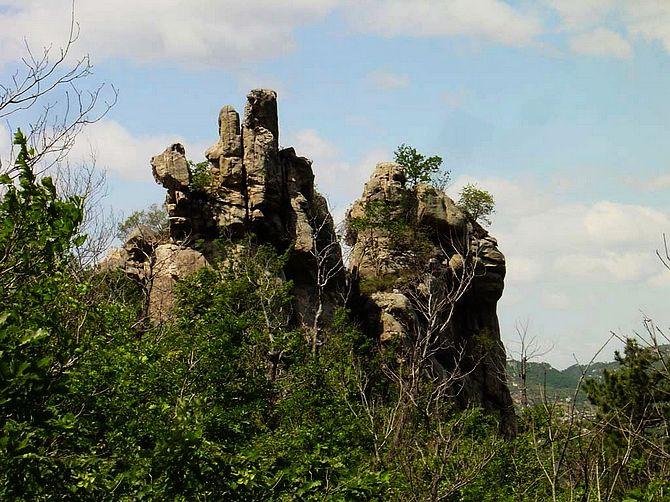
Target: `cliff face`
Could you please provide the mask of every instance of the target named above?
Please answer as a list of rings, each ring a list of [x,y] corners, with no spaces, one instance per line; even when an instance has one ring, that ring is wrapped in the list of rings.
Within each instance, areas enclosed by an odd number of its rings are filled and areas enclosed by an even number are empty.
[[[223,237],[237,241],[248,236],[257,243],[270,244],[281,251],[291,248],[290,258],[284,269],[285,277],[294,281],[295,322],[316,334],[335,309],[345,303],[347,285],[379,276],[416,276],[410,281],[367,295],[355,296],[351,306],[365,328],[382,343],[394,339],[410,340],[426,329],[425,314],[421,309],[425,291],[448,296],[432,314],[441,328],[430,333],[439,341],[430,359],[436,371],[458,376],[457,400],[501,411],[509,430],[513,429],[513,413],[504,375],[505,352],[501,345],[495,306],[502,292],[506,265],[494,239],[443,193],[425,185],[409,191],[401,167],[392,163],[378,164],[361,198],[352,207],[347,216],[349,222],[364,215],[371,201],[391,202],[391,219],[406,210],[407,195],[411,194],[412,225],[422,228],[428,237],[428,253],[412,254],[394,248],[389,231],[368,230],[358,231],[349,224],[348,243],[353,250],[347,275],[333,221],[324,198],[315,189],[311,161],[289,148],[280,150],[276,92],[259,88],[248,93],[243,121],[231,106],[223,106],[218,117],[218,140],[205,152],[206,162],[196,165],[188,161],[184,146],[175,143],[150,160],[154,177],[166,190],[170,242],[164,242],[140,228],[114,256],[114,262],[146,287],[148,316],[154,323],[168,320],[173,303],[172,292],[175,281],[209,264],[213,257],[213,240]],[[314,350],[321,341],[313,335]]]
[[[506,431],[513,432],[515,428],[513,405],[505,378],[505,351],[501,342],[496,306],[504,288],[505,258],[498,249],[496,240],[442,191],[426,185],[408,187],[401,167],[394,163],[382,163],[377,165],[360,198],[353,205],[347,215],[348,228],[347,243],[352,249],[348,270],[364,284],[370,283],[379,291],[369,292],[362,300],[362,315],[368,322],[368,329],[377,333],[382,342],[400,339],[427,358],[436,379],[450,381],[450,393],[464,405],[473,404],[500,411]],[[402,221],[402,226],[392,225],[367,227],[355,224],[371,216],[390,221]],[[409,229],[409,237],[402,237],[403,228]]]

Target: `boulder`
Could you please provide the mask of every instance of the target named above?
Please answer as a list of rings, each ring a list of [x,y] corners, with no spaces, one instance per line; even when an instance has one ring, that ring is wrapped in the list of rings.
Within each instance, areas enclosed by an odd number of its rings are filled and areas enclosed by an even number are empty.
[[[190,174],[185,154],[184,146],[179,143],[175,143],[170,146],[162,153],[153,157],[151,163],[153,175],[157,182],[165,186],[168,190],[177,191],[182,191],[187,190],[190,182]]]
[[[169,319],[174,303],[174,286],[177,281],[190,275],[207,266],[208,262],[202,254],[194,249],[181,247],[175,244],[163,244],[156,247],[150,269],[150,284],[148,306],[149,317],[156,323],[160,323]]]

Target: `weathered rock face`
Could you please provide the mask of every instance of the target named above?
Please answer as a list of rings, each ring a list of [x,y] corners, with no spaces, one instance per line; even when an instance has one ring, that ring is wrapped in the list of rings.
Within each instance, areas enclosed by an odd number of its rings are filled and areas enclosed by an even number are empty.
[[[224,106],[221,110],[219,116],[219,139],[216,144],[209,148],[205,155],[210,164],[211,180],[210,191],[220,205],[215,211],[216,217],[215,223],[218,228],[232,235],[238,235],[243,232],[247,218],[246,184],[246,174],[242,159],[242,137],[240,131],[240,122],[238,113],[230,106]]]
[[[347,242],[352,248],[349,270],[363,281],[375,281],[391,292],[378,292],[370,295],[363,309],[363,316],[369,317],[368,326],[376,330],[382,342],[399,337],[413,344],[418,338],[429,339],[429,350],[433,366],[446,374],[457,375],[457,399],[464,404],[474,404],[501,411],[506,431],[513,432],[515,428],[513,405],[506,383],[505,370],[505,353],[501,342],[496,306],[504,288],[505,260],[494,238],[441,191],[423,184],[409,190],[401,167],[393,163],[380,163],[365,187],[362,197],[356,201],[347,214],[348,228]],[[357,227],[356,222],[375,212],[381,203],[387,209],[382,218],[401,218],[414,228],[420,229],[425,241],[419,251],[412,251],[410,246],[395,246],[393,231]]]
[[[175,282],[209,265],[207,261],[201,253],[193,249],[181,247],[175,244],[161,244],[155,248],[151,265],[151,279],[148,302],[148,314],[151,319],[159,323],[169,319],[174,303],[173,289]]]
[[[313,327],[330,316],[338,301],[338,291],[344,284],[345,272],[332,218],[324,198],[315,191],[311,161],[296,154],[293,148],[279,150],[279,134],[276,92],[265,89],[255,89],[248,94],[243,123],[232,106],[223,106],[218,117],[218,141],[205,152],[206,163],[196,175],[193,164],[188,161],[183,144],[174,144],[150,160],[154,178],[167,189],[166,203],[169,219],[170,243],[148,245],[142,241],[141,250],[128,242],[113,260],[125,262],[124,269],[141,281],[151,281],[149,287],[148,314],[154,322],[165,321],[173,302],[172,290],[175,281],[207,265],[211,248],[206,245],[218,237],[239,238],[251,234],[260,242],[273,244],[280,251],[294,247],[284,274],[296,284],[294,292],[297,322]],[[323,280],[324,271],[330,274],[326,285]],[[136,252],[127,251],[130,245]]]

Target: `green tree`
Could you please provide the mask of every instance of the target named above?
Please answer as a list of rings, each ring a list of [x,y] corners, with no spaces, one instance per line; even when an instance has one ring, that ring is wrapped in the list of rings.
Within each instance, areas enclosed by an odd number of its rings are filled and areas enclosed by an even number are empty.
[[[168,216],[163,204],[153,204],[147,208],[134,212],[118,225],[117,232],[117,236],[121,241],[125,241],[136,228],[140,227],[144,227],[160,236],[165,236],[168,231]]]
[[[643,429],[654,429],[660,425],[667,426],[670,422],[670,380],[665,372],[660,356],[652,348],[640,346],[635,340],[627,339],[624,351],[615,353],[615,359],[619,366],[616,370],[604,369],[602,379],[593,379],[585,381],[585,390],[590,401],[595,405],[603,416],[619,420],[623,417],[632,424]]]
[[[77,196],[60,198],[50,177],[38,178],[32,169],[34,150],[28,147],[26,138],[20,130],[14,135],[14,144],[19,148],[14,171],[19,175],[16,183],[7,174],[0,177],[2,197],[0,203],[0,372],[0,498],[14,499],[33,492],[48,491],[47,481],[55,464],[60,441],[73,419],[72,415],[60,412],[52,406],[52,398],[64,392],[69,368],[76,359],[77,341],[72,321],[76,316],[84,290],[73,279],[70,269],[74,261],[70,253],[72,247],[83,243],[85,236],[77,234],[83,215],[83,200]]]
[[[403,169],[409,187],[414,188],[417,184],[422,183],[430,184],[436,188],[443,189],[449,181],[449,172],[441,169],[443,159],[438,156],[433,156],[427,157],[417,152],[415,148],[402,143],[394,152],[395,160]]]
[[[199,192],[204,192],[210,185],[212,181],[212,174],[210,168],[211,167],[209,161],[204,161],[197,163],[189,160],[188,165],[190,172],[190,189]]]
[[[491,193],[480,188],[475,183],[468,183],[461,189],[458,205],[472,216],[476,221],[480,221],[487,225],[491,225],[491,216],[495,211],[495,202]]]

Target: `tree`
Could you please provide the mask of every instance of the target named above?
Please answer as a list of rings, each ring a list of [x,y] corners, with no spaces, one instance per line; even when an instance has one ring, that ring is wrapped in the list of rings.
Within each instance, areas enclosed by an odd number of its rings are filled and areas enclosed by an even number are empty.
[[[600,413],[609,418],[609,424],[622,422],[627,426],[642,432],[654,432],[666,435],[670,425],[670,381],[665,373],[664,360],[665,355],[655,351],[653,346],[643,347],[633,339],[627,339],[623,354],[615,351],[615,359],[619,364],[619,368],[612,372],[605,369],[601,380],[588,380],[585,385],[585,389],[591,402],[598,407]]]
[[[80,330],[84,318],[78,316],[82,290],[69,272],[72,261],[71,249],[83,243],[85,236],[78,234],[83,217],[83,201],[79,196],[60,197],[50,177],[37,178],[33,170],[32,158],[37,152],[28,146],[26,137],[19,129],[13,139],[18,150],[13,171],[18,179],[15,183],[9,174],[0,175],[0,273],[0,391],[0,473],[0,498],[20,499],[32,490],[49,490],[39,482],[40,470],[49,471],[49,462],[55,462],[63,428],[70,419],[67,413],[62,413],[50,406],[50,400],[63,393],[68,372],[78,357],[76,353]],[[41,464],[36,461],[40,458],[45,459]]]
[[[84,127],[102,119],[115,104],[118,96],[117,90],[112,86],[107,96],[107,87],[104,83],[91,86],[88,79],[93,73],[93,67],[88,54],[72,61],[72,53],[79,36],[79,26],[72,11],[68,40],[57,51],[51,46],[44,47],[41,52],[34,52],[26,42],[26,54],[22,57],[9,82],[0,82],[0,119],[19,121],[27,125],[25,129],[28,146],[33,148],[29,160],[37,175],[65,161],[78,135]],[[14,178],[18,175],[12,155],[7,165],[0,164],[0,173],[5,173]]]
[[[152,232],[155,232],[158,236],[162,236],[166,234],[168,230],[168,217],[164,205],[152,204],[148,208],[134,212],[118,225],[117,236],[121,241],[125,241],[135,229],[143,227],[148,229]]]
[[[197,163],[190,160],[188,162],[188,166],[190,173],[190,189],[199,192],[206,192],[212,181],[212,175],[209,161],[204,161]]]
[[[442,158],[438,156],[427,157],[417,152],[415,148],[402,143],[394,152],[395,160],[403,169],[409,188],[413,188],[420,183],[426,183],[440,189],[444,188],[448,182],[449,178],[449,172],[445,170],[440,169],[443,162]]]
[[[491,193],[485,190],[481,189],[474,183],[468,183],[461,189],[458,205],[472,216],[475,220],[480,221],[487,225],[491,224],[490,216],[495,212],[495,202]]]
[[[521,406],[525,408],[529,406],[527,376],[528,378],[528,363],[535,359],[542,357],[552,350],[553,346],[547,349],[542,348],[538,342],[537,337],[528,335],[528,331],[530,320],[524,321],[516,321],[515,328],[519,342],[518,360],[518,373],[521,384]]]

